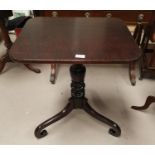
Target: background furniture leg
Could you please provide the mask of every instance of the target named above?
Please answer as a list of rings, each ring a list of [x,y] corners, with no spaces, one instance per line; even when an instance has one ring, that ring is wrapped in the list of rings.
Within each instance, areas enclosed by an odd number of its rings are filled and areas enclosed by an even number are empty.
[[[1,59],[0,57],[0,74],[4,68],[6,63],[6,59],[4,55]]]
[[[130,81],[133,86],[136,84],[136,80],[135,69],[135,62],[131,62],[129,65],[129,73]]]
[[[155,103],[155,97],[153,96],[148,96],[144,105],[142,106],[132,106],[131,108],[135,110],[146,110],[154,101]]]
[[[7,49],[10,49],[12,45],[11,39],[10,38],[8,34],[8,32],[5,26],[5,22],[3,18],[2,20],[0,17],[0,26],[1,32],[4,42],[4,44]],[[10,59],[9,60],[8,50],[7,53],[3,56],[2,57],[1,59],[0,57],[0,74],[4,68],[6,64]]]
[[[7,49],[10,49],[12,45],[11,39],[10,38],[8,34],[8,31],[5,26],[5,22],[4,19],[0,19],[0,23],[1,33],[4,41],[4,45],[5,45]]]
[[[36,68],[35,69],[32,65],[28,64],[24,64],[28,69],[36,73],[41,73],[40,69]]]
[[[56,64],[51,64],[51,69],[50,82],[53,84],[55,84],[56,74]]]
[[[0,58],[0,74],[2,72],[6,64],[6,63],[11,61],[7,52],[3,57]]]

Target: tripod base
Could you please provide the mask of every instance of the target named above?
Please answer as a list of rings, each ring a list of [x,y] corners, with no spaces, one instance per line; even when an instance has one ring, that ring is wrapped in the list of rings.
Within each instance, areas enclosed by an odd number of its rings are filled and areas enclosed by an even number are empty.
[[[86,70],[84,66],[76,64],[71,66],[70,71],[72,79],[71,88],[71,97],[69,100],[69,102],[64,109],[54,116],[48,119],[42,123],[36,128],[34,133],[37,138],[41,138],[47,135],[47,130],[46,132],[45,128],[63,118],[69,114],[74,109],[82,109],[87,113],[96,119],[110,126],[109,133],[114,136],[119,137],[121,134],[121,130],[119,126],[116,123],[104,116],[95,111],[88,103],[87,98],[85,98],[85,92],[84,90],[85,86],[84,81],[84,77]]]

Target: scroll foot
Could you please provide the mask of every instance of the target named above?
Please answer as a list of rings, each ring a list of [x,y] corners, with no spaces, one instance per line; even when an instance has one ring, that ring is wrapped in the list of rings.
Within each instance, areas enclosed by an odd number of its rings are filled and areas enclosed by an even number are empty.
[[[46,130],[43,129],[54,123],[63,118],[71,112],[73,108],[73,105],[69,103],[70,104],[66,104],[68,105],[60,112],[54,116],[50,118],[42,123],[36,128],[34,133],[37,138],[41,138],[46,136],[48,134]]]
[[[109,129],[109,133],[114,136],[117,137],[119,137],[121,135],[121,131],[120,127],[116,124],[113,124],[113,127]]]
[[[109,133],[114,136],[117,137],[119,137],[121,134],[121,129],[120,128],[116,123],[102,115],[97,112],[87,103],[85,103],[84,108],[85,111],[90,115],[100,121],[110,126],[112,128],[109,129]]]

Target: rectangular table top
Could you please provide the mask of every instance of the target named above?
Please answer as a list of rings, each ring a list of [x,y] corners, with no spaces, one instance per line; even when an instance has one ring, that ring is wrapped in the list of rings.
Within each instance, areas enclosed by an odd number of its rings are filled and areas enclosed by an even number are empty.
[[[125,24],[122,20],[115,18],[103,18],[93,17],[87,18],[81,17],[62,17],[58,17],[53,18],[49,17],[36,17],[38,18],[31,19],[27,22],[21,33],[15,42],[10,50],[10,57],[15,61],[29,63],[80,63],[82,64],[87,63],[91,64],[114,63],[127,63],[139,59],[141,55],[141,51],[131,35]],[[81,58],[78,58],[79,54]]]

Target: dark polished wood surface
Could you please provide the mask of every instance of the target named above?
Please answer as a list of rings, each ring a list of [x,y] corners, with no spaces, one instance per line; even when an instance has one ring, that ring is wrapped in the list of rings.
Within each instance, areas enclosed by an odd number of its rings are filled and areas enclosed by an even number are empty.
[[[138,47],[130,33],[125,24],[122,20],[115,18],[82,18],[78,17],[74,18],[57,18],[43,17],[39,17],[30,20],[27,22],[21,34],[16,41],[12,47],[10,51],[10,55],[14,60],[19,62],[36,63],[88,63],[92,64],[113,63],[128,63],[132,61],[136,61],[141,56],[141,52]],[[87,57],[84,59],[75,58],[75,54],[83,54]]]

